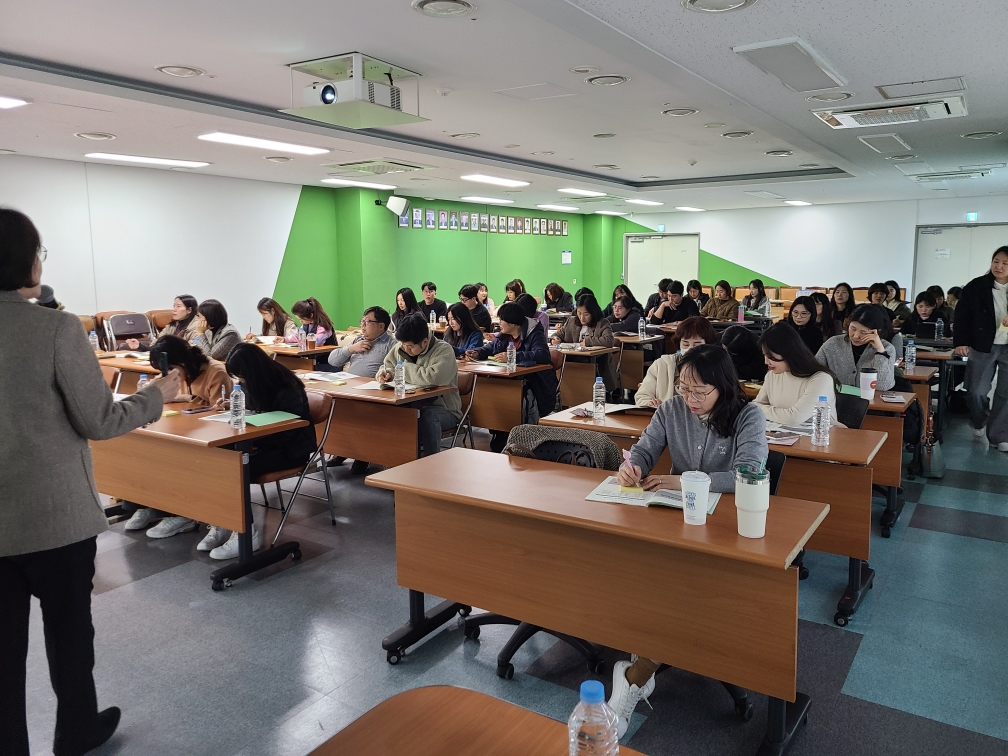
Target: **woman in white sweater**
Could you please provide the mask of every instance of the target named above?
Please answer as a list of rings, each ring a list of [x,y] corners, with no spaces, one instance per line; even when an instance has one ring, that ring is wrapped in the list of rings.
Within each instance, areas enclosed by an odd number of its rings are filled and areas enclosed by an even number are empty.
[[[638,407],[657,407],[674,396],[680,358],[691,348],[704,344],[718,344],[717,335],[707,318],[696,316],[680,321],[676,331],[676,337],[678,341],[676,352],[661,356],[652,363],[635,395],[635,402]]]
[[[760,338],[760,344],[768,370],[762,387],[754,403],[761,408],[767,420],[786,425],[801,424],[811,419],[816,404],[821,396],[825,396],[830,406],[832,421],[837,424],[836,405],[836,393],[840,388],[840,382],[832,372],[818,361],[805,344],[796,330],[787,323],[783,322],[770,327]]]

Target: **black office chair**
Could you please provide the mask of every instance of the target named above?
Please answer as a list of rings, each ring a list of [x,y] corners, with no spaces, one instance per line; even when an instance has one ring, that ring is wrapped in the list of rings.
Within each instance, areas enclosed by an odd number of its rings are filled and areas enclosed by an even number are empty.
[[[850,394],[839,393],[836,397],[836,409],[838,421],[849,428],[856,429],[860,429],[868,410],[870,402],[866,399]]]

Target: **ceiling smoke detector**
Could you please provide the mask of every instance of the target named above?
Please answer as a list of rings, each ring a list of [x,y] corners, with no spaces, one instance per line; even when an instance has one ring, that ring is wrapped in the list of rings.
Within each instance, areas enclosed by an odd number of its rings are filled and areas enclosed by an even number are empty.
[[[439,18],[449,18],[468,14],[476,10],[476,5],[466,0],[413,0],[412,8],[428,17]]]
[[[594,138],[604,139],[607,138],[612,138],[617,135],[614,133],[598,133],[593,135]]]
[[[93,141],[108,141],[117,138],[114,134],[103,132],[79,132],[74,134],[75,137]]]
[[[662,115],[677,117],[682,117],[696,114],[700,111],[696,109],[690,108],[669,108],[661,111]]]
[[[736,139],[745,138],[750,136],[755,132],[749,131],[730,131],[722,134],[723,138]]]
[[[592,167],[596,169],[603,170],[617,170],[620,168],[616,165],[612,164],[594,164]]]
[[[681,0],[682,5],[685,9],[698,12],[715,13],[728,12],[743,9],[754,4],[758,0]]]
[[[805,99],[809,102],[830,103],[842,101],[852,98],[854,93],[843,91],[839,91],[835,92],[829,92],[812,95]]]
[[[1003,133],[999,131],[980,131],[960,135],[964,138],[976,140],[980,140],[998,136]]]
[[[286,156],[266,156],[264,159],[273,163],[280,164],[290,162],[293,158]]]
[[[590,76],[585,81],[590,84],[597,86],[615,86],[630,81],[630,77],[625,75],[611,74]]]
[[[585,66],[577,66],[570,69],[572,73],[584,75],[585,74],[590,74],[597,73],[599,69],[597,66],[583,65]]]
[[[773,150],[765,152],[765,155],[773,157],[789,157],[793,156],[793,150],[780,149],[782,150]]]
[[[644,175],[640,178],[647,180],[656,180],[660,178],[659,176],[655,175]]]
[[[515,143],[511,143],[503,145],[504,148],[509,149],[514,149],[519,147],[522,145]]]
[[[470,139],[479,137],[480,133],[470,132],[464,133],[458,133],[450,135],[452,139],[463,140]]]
[[[197,67],[174,65],[160,66],[156,68],[159,72],[173,77],[182,78],[191,78],[206,75],[206,71]]]
[[[535,151],[537,152],[533,152],[530,154],[537,156],[547,156],[555,154],[553,151]]]
[[[812,163],[807,163],[799,165],[799,168],[807,169],[818,168],[820,164]]]

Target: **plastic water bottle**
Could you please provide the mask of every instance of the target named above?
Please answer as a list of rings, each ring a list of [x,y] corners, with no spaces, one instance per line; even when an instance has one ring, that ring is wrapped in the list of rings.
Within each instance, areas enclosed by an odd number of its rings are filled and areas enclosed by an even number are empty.
[[[644,339],[646,336],[646,327],[645,320],[643,317],[638,320],[638,335],[639,339]]]
[[[826,396],[820,396],[818,401],[815,406],[812,418],[812,438],[811,442],[813,446],[822,446],[824,447],[829,445],[829,432],[831,421],[830,407]]]
[[[569,747],[569,756],[614,756],[618,753],[617,716],[605,701],[602,683],[596,680],[582,682],[580,689],[580,701],[572,713],[568,721]]]
[[[913,339],[908,339],[908,340],[904,348],[904,361],[905,369],[907,372],[915,370],[916,365],[916,347]]]
[[[604,423],[605,418],[606,390],[602,377],[597,377],[593,389],[593,421],[596,423]]]
[[[432,328],[436,325],[437,321],[437,317],[435,312],[432,309],[429,315],[429,323]]]
[[[745,319],[745,310],[744,306],[740,304],[738,308],[737,319],[737,323],[743,323]]]
[[[298,340],[298,347],[300,351],[305,351],[307,347],[307,334],[306,330],[303,326],[299,329]]]
[[[507,365],[507,372],[512,373],[516,371],[516,349],[513,341],[508,344],[506,355]]]
[[[137,394],[138,393],[149,384],[149,377],[145,374],[141,374],[138,379],[136,389]]]
[[[935,336],[936,340],[942,340],[944,337],[944,322],[942,318],[938,318],[936,322],[935,329]]]
[[[91,330],[88,338],[90,344],[93,351],[98,352],[100,348],[98,337],[95,331]]]
[[[394,392],[396,397],[399,398],[405,397],[406,393],[405,376],[405,372],[404,365],[402,360],[398,360],[394,370]]]
[[[230,414],[229,425],[234,429],[244,430],[246,426],[245,395],[240,384],[236,382],[230,396]]]

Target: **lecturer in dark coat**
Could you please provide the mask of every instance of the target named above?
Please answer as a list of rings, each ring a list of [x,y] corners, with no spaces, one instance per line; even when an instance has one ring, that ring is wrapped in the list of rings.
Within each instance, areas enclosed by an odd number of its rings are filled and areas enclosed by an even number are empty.
[[[121,715],[115,706],[99,713],[93,676],[94,636],[90,607],[97,536],[108,528],[95,485],[88,441],[115,437],[161,417],[164,394],[174,398],[180,388],[177,373],[156,381],[133,396],[115,403],[78,317],[70,313],[41,307],[27,300],[39,297],[42,266],[47,253],[31,220],[17,211],[0,208],[0,395],[4,400],[0,419],[0,657],[0,753],[29,756],[26,718],[26,665],[31,597],[40,599],[50,677],[58,701],[53,750],[55,756],[81,755],[111,738]]]

